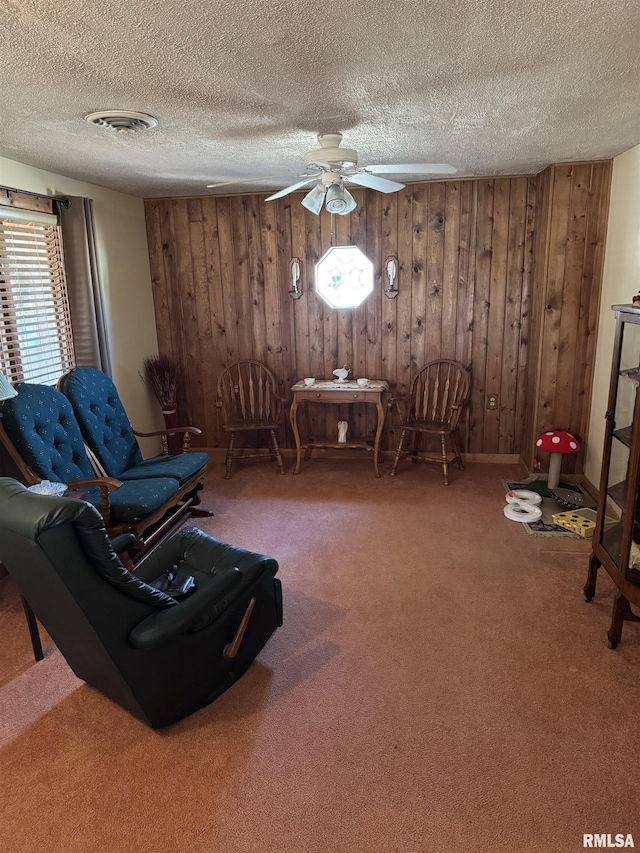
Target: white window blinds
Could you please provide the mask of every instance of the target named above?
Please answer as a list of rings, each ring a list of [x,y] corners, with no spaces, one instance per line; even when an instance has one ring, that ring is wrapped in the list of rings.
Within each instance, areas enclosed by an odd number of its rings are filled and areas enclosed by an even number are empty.
[[[56,216],[29,211],[0,208],[0,369],[12,383],[25,381],[42,384],[54,385],[59,377],[74,366],[74,353],[60,230]]]

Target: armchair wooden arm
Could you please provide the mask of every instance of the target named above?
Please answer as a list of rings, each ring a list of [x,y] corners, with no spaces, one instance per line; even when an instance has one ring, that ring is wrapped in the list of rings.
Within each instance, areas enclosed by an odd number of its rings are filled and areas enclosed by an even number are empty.
[[[168,455],[168,447],[167,438],[169,434],[183,434],[182,451],[185,452],[189,450],[191,445],[191,435],[202,435],[202,430],[192,426],[178,426],[150,432],[141,432],[132,428],[133,433],[137,437],[162,437],[163,454]]]
[[[185,426],[183,427],[173,427],[166,429],[159,430],[151,432],[143,432],[133,429],[134,434],[138,437],[152,437],[164,435],[171,433],[180,433],[187,432],[193,435],[199,435],[203,432],[201,429],[191,426]]]
[[[97,487],[100,489],[100,494],[101,498],[99,510],[102,516],[106,526],[109,525],[111,517],[111,510],[109,496],[109,491],[119,489],[122,485],[122,481],[109,477],[100,477],[93,479],[88,479],[73,481],[66,484],[70,489],[77,489]]]

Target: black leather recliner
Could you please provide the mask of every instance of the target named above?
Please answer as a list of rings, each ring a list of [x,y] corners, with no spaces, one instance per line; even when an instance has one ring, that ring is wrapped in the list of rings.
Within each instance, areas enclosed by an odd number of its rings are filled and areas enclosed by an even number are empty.
[[[276,560],[218,541],[194,528],[187,527],[140,562],[132,575],[124,567],[112,548],[99,511],[83,500],[34,494],[12,478],[0,478],[0,558],[76,675],[154,728],[166,726],[209,704],[242,675],[282,621],[282,600]],[[181,602],[149,585],[175,566],[178,576],[192,575],[197,589]]]

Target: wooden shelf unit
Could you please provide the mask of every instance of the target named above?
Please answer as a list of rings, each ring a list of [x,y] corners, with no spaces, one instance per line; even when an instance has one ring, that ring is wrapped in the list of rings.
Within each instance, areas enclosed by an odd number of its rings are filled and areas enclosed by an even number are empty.
[[[621,639],[624,621],[640,621],[630,606],[640,607],[640,399],[638,379],[640,375],[640,308],[632,305],[614,305],[616,325],[607,411],[596,527],[594,534],[587,582],[584,588],[585,599],[589,602],[595,594],[598,568],[604,567],[616,585],[611,624],[607,635],[610,648],[616,648]],[[612,501],[620,520],[611,525],[609,514]]]

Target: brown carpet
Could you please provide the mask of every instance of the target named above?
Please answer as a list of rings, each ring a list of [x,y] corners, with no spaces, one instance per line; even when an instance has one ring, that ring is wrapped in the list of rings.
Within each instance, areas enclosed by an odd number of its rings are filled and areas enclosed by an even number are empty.
[[[341,851],[459,853],[545,853],[581,850],[583,833],[632,833],[640,845],[637,718],[640,705],[640,626],[626,623],[621,646],[613,652],[606,645],[613,586],[603,572],[595,600],[588,606],[582,596],[590,544],[579,540],[532,538],[503,516],[502,480],[518,476],[513,466],[472,464],[444,488],[437,468],[405,464],[396,478],[374,479],[368,461],[311,461],[299,476],[278,477],[272,464],[244,463],[226,483],[219,465],[211,472],[204,504],[217,514],[197,524],[220,538],[277,557],[285,595],[285,622],[243,679],[212,705],[173,727],[155,733],[77,679],[45,636],[46,661],[34,664],[17,594],[11,580],[0,581],[0,848],[8,853],[43,851],[47,853],[212,853],[337,853]]]

